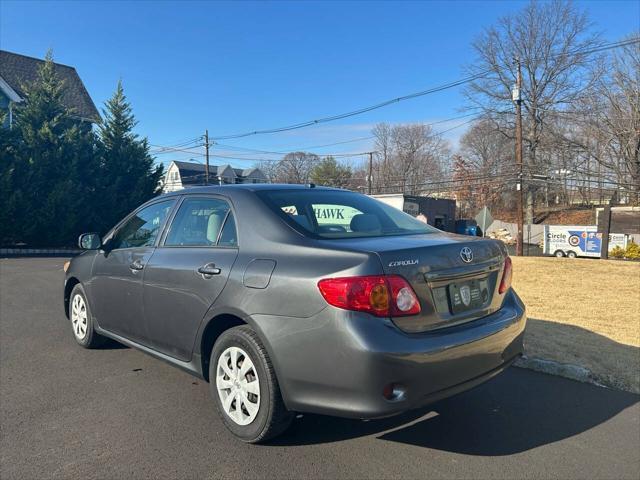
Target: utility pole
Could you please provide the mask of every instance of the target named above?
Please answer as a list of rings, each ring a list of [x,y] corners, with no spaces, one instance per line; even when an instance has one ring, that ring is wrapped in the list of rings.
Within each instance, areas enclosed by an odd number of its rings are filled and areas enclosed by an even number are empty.
[[[524,189],[523,166],[523,149],[521,105],[522,101],[521,91],[522,79],[520,58],[516,58],[517,68],[517,73],[516,84],[512,93],[512,99],[515,103],[516,113],[516,130],[515,155],[516,169],[518,173],[517,188],[517,235],[516,256],[523,256],[523,201]]]
[[[205,168],[205,185],[209,185],[209,143],[208,128],[205,132],[204,138],[205,142],[204,144],[205,148],[205,155],[206,159]]]
[[[369,152],[368,155],[369,155],[368,172],[367,183],[368,181],[368,194],[371,195],[372,193],[372,160],[373,152]]]
[[[605,206],[603,212],[603,217],[602,221],[597,223],[603,226],[602,231],[601,246],[601,250],[600,259],[608,259],[609,251],[609,238],[611,226],[611,206],[612,202],[610,200]]]

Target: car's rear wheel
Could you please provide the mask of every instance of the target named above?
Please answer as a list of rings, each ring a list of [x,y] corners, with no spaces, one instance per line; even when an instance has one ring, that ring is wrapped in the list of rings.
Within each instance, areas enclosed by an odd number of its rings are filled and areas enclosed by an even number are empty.
[[[284,405],[275,373],[267,352],[256,333],[249,326],[239,326],[226,331],[216,341],[210,358],[209,377],[212,393],[220,415],[228,429],[243,441],[251,443],[263,442],[281,433],[290,425],[293,415],[287,411]]]
[[[554,254],[555,257],[559,258],[563,258],[565,256],[564,251],[560,250],[557,250]]]
[[[568,251],[566,255],[567,257],[572,259],[577,257],[577,254],[573,251]]]
[[[93,320],[85,292],[81,284],[77,284],[73,289],[70,296],[69,311],[69,317],[74,337],[78,344],[85,348],[96,348],[103,344],[106,339],[95,332]]]

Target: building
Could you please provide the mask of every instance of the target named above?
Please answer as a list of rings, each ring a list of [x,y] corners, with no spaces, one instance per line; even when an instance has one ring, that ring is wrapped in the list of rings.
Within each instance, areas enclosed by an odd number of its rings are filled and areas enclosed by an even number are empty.
[[[38,70],[44,64],[44,60],[26,56],[6,51],[0,49],[0,111],[6,112],[4,127],[12,126],[15,108],[23,101],[24,94],[22,89],[23,85],[36,81],[38,77]],[[67,107],[73,110],[75,117],[82,121],[96,123],[100,121],[100,114],[88,93],[75,68],[54,62],[55,73],[65,82],[65,89],[62,100]]]
[[[631,240],[640,244],[640,207],[635,206],[615,206],[611,208],[611,215],[609,231],[614,233],[627,234]],[[595,219],[598,233],[606,231],[605,222],[606,218],[604,214],[604,208],[596,208]]]
[[[172,161],[167,170],[163,188],[163,192],[169,192],[198,185],[204,185],[206,174],[204,164],[192,162]],[[264,173],[258,168],[254,168],[242,169],[234,168],[229,165],[209,165],[209,184],[213,185],[232,184],[261,183],[267,183],[268,181]]]
[[[451,232],[455,232],[456,207],[456,201],[451,199],[437,198],[422,196],[416,196],[401,194],[375,194],[370,196],[382,202],[405,212],[415,217],[422,215],[427,218],[427,223],[441,230]]]

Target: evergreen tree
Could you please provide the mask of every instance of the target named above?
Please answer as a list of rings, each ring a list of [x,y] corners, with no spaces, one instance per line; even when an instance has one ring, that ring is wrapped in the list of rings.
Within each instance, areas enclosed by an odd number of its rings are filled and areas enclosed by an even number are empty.
[[[311,172],[310,179],[315,183],[319,185],[330,186],[341,188],[345,188],[349,185],[352,175],[352,169],[348,166],[339,164],[333,156],[326,157],[315,166]]]
[[[9,245],[17,241],[15,237],[16,231],[16,224],[19,210],[20,198],[19,190],[15,188],[19,186],[19,178],[16,174],[17,148],[17,137],[15,129],[3,128],[2,126],[6,120],[7,114],[0,111],[0,245]]]
[[[2,173],[9,172],[10,180],[3,179],[3,187],[9,190],[7,202],[10,223],[3,231],[3,240],[13,242],[23,242],[31,246],[55,246],[72,244],[77,235],[90,221],[92,210],[89,200],[95,189],[94,184],[97,162],[93,153],[93,136],[90,125],[73,117],[73,111],[66,107],[62,101],[65,85],[55,72],[52,56],[50,51],[34,82],[24,85],[23,101],[15,111],[14,123],[11,133],[2,133]]]
[[[100,189],[101,216],[99,230],[104,233],[133,209],[158,193],[160,180],[163,173],[163,165],[154,165],[154,159],[150,154],[147,138],[140,139],[133,131],[137,123],[133,114],[131,106],[126,97],[121,82],[118,82],[116,90],[111,98],[106,102],[103,111],[104,118],[98,129],[98,146],[101,158]]]

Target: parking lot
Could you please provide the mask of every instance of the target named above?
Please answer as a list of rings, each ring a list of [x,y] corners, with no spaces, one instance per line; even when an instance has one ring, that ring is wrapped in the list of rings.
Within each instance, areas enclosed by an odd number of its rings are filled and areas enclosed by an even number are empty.
[[[636,478],[640,477],[640,396],[515,368],[474,390],[435,404],[431,408],[390,419],[364,422],[309,415],[299,418],[288,433],[265,446],[244,445],[231,436],[218,418],[211,401],[207,384],[140,352],[112,343],[100,350],[82,350],[75,343],[62,312],[61,297],[64,258],[0,259],[0,408],[1,412],[0,477],[4,480],[16,478],[416,478]]]

